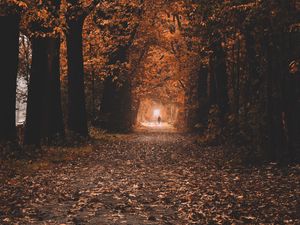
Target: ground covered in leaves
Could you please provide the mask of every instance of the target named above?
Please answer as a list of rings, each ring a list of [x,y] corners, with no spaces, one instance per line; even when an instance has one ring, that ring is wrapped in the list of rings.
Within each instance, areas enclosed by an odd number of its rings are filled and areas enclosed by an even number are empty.
[[[240,224],[244,223],[253,224],[263,223],[288,224],[300,224],[300,165],[294,165],[282,167],[274,163],[270,163],[258,166],[244,166],[230,160],[224,147],[199,147],[195,141],[196,137],[192,135],[171,133],[155,133],[151,132],[126,135],[99,135],[87,144],[81,147],[47,148],[39,159],[1,160],[0,171],[0,224],[126,224],[136,225],[159,224]]]

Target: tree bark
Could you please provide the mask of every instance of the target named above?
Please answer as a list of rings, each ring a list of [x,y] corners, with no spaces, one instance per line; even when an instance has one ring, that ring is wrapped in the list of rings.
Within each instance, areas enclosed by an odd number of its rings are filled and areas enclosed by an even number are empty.
[[[42,135],[41,130],[43,119],[43,107],[45,98],[44,98],[46,91],[45,89],[47,77],[48,56],[47,49],[48,39],[44,38],[34,38],[32,41],[32,62],[31,71],[28,94],[27,106],[26,119],[24,139],[24,145],[39,145]]]
[[[257,54],[255,49],[256,43],[255,38],[251,31],[254,28],[250,28],[245,31],[245,40],[246,56],[246,60],[248,67],[248,75],[246,88],[246,92],[244,97],[246,102],[252,102],[258,99],[258,97],[256,93],[259,88],[260,83],[259,80],[259,76],[258,72],[259,66],[257,58]]]
[[[84,74],[83,59],[82,36],[82,32],[84,19],[81,15],[79,18],[68,20],[68,24],[69,28],[67,35],[67,46],[68,68],[68,128],[75,133],[83,137],[88,136],[88,132],[87,123],[85,102],[84,83]]]
[[[216,89],[217,101],[218,106],[219,106],[222,119],[224,119],[225,116],[228,111],[228,88],[227,79],[228,77],[226,69],[225,54],[220,41],[218,41],[214,43],[213,48],[213,59],[214,57],[213,63]]]
[[[288,147],[288,154],[291,161],[295,161],[299,156],[300,150],[300,116],[299,118],[300,112],[300,71],[293,74],[289,72],[287,73],[285,93],[285,100],[284,98],[285,106],[285,117],[287,133]],[[287,66],[290,61],[295,59],[300,52],[300,48],[296,49],[293,47],[296,46],[299,41],[300,34],[294,33],[289,33],[287,36],[287,50],[286,54],[288,55],[288,59]]]
[[[281,121],[281,107],[278,95],[278,88],[276,84],[279,77],[279,74],[276,67],[277,62],[276,61],[276,48],[275,37],[271,34],[268,39],[267,46],[267,94],[266,110],[267,116],[267,135],[268,139],[267,146],[267,157],[272,160],[278,160],[280,150],[283,146],[283,135]]]
[[[60,38],[37,38],[32,41],[32,67],[29,85],[28,102],[27,106],[26,125],[25,131],[24,144],[31,145],[39,145],[42,138],[45,138],[49,143],[53,142],[55,138],[62,138],[64,135],[64,129],[61,102],[60,77],[60,61],[59,57],[60,51]]]
[[[60,79],[60,36],[54,37],[40,38],[34,38],[32,41],[32,67],[29,85],[28,104],[27,108],[26,123],[24,142],[24,144],[33,145],[39,145],[42,138],[45,138],[50,144],[55,138],[64,136],[64,130],[62,113],[61,102]],[[53,10],[58,10],[60,6],[60,0],[52,0],[48,2]],[[54,16],[58,19],[58,12],[54,11]]]
[[[198,100],[199,104],[198,115],[198,119],[202,124],[206,126],[208,122],[208,114],[209,108],[208,103],[209,105],[208,92],[208,68],[206,68],[202,66],[199,72],[198,73],[199,78],[198,79]]]
[[[61,96],[60,73],[60,35],[48,38],[47,48],[48,56],[48,67],[46,85],[46,92],[45,99],[43,107],[43,127],[44,135],[50,143],[57,138],[64,138],[64,131],[63,116],[61,104]],[[59,18],[59,11],[61,3],[61,0],[52,0],[47,3],[53,9],[52,13],[56,20],[60,19]]]
[[[115,85],[112,80],[112,78],[110,75],[108,78],[107,76],[104,82],[104,87],[103,94],[101,102],[100,111],[101,125],[104,129],[108,129],[110,127],[108,126],[110,115],[113,111],[115,107],[116,101],[116,97],[115,89],[116,89]]]
[[[117,87],[116,83],[113,82],[111,77],[107,77],[104,83],[104,91],[101,103],[101,109],[100,111],[102,120],[102,127],[112,132],[120,132],[127,131],[131,130],[133,122],[131,114],[132,114],[131,105],[131,82],[128,80],[123,83],[121,87]]]
[[[116,104],[117,108],[116,109],[111,115],[110,122],[111,120],[112,125],[111,127],[117,131],[127,132],[131,130],[132,128],[133,121],[131,116],[132,112],[131,105],[132,107],[131,88],[131,83],[129,79],[124,82],[122,86],[117,89]]]
[[[16,84],[18,63],[19,43],[19,16],[15,15],[8,16],[0,16],[0,27],[3,32],[0,36],[0,71],[1,75],[0,90],[0,105],[2,106],[0,112],[0,141],[6,142],[9,141],[16,141],[17,138],[16,129],[15,113],[16,107]]]
[[[104,128],[112,132],[126,132],[131,130],[133,125],[132,114],[132,107],[131,84],[131,74],[122,74],[123,77],[125,77],[125,81],[123,81],[120,87],[113,81],[111,77],[106,78],[104,85],[104,92],[101,105],[101,115],[107,121],[104,121]],[[120,47],[117,51],[111,54],[109,64],[114,64],[118,61],[122,62],[126,62],[127,58],[127,53],[130,43],[129,45]],[[120,74],[115,74],[115,76],[120,77]]]
[[[237,55],[236,70],[236,74],[234,90],[235,104],[235,113],[237,121],[239,120],[240,101],[240,41],[238,38],[237,43]]]
[[[217,104],[217,95],[216,86],[214,66],[214,61],[212,56],[211,55],[209,59],[208,72],[208,90],[209,106],[211,106],[215,104]]]
[[[60,73],[60,38],[58,37],[48,38],[47,44],[48,60],[48,66],[46,88],[46,99],[43,105],[44,112],[43,113],[43,118],[44,134],[48,139],[51,142],[53,138],[62,137],[64,136],[64,130],[62,110],[61,103],[61,96]]]

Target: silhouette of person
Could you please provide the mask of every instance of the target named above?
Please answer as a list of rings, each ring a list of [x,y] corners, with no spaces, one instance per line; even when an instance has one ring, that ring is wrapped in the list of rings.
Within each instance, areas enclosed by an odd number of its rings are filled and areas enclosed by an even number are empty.
[[[158,116],[158,124],[162,123],[161,122],[161,118],[162,117]]]

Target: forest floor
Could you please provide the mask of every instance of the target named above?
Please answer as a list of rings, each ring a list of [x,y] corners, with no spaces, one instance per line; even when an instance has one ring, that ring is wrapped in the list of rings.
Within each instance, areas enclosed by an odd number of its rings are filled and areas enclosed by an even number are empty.
[[[1,160],[0,171],[0,224],[88,224],[103,225],[118,224],[136,225],[159,224],[173,225],[190,224],[259,224],[300,224],[300,165],[292,165],[282,167],[275,163],[269,163],[257,166],[244,166],[235,160],[230,160],[225,147],[201,147],[195,143],[196,136],[187,134],[147,132],[123,135],[96,134],[88,143],[77,147],[45,148],[39,157],[33,160],[26,159],[12,160]]]

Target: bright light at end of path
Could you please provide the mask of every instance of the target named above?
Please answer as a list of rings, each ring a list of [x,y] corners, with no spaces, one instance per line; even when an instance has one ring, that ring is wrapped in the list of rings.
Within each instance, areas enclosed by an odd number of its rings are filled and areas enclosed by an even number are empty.
[[[156,117],[160,116],[160,110],[158,109],[156,109],[153,111],[153,115]]]

